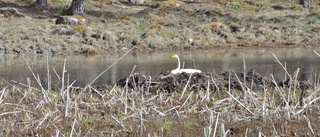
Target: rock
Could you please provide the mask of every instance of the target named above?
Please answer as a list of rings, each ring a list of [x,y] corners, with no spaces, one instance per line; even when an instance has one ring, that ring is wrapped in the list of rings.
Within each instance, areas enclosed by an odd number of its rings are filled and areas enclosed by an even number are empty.
[[[243,40],[251,41],[256,39],[256,37],[253,33],[245,32],[243,34],[237,37],[238,39]]]
[[[84,38],[88,38],[92,36],[93,34],[94,33],[90,30],[86,29],[84,31],[83,29],[82,37]]]
[[[85,48],[80,52],[83,54],[91,55],[99,53],[98,51],[100,51],[94,47],[90,46],[89,46]]]
[[[209,25],[211,26],[213,30],[224,31],[230,31],[226,25],[220,22],[211,22]]]
[[[146,1],[144,0],[128,0],[128,2],[130,2],[131,4],[140,5],[138,4],[142,4]]]
[[[268,30],[267,28],[263,27],[257,27],[257,33],[264,34],[266,34]]]
[[[65,28],[61,28],[56,30],[52,33],[54,34],[57,35],[72,35],[76,33],[75,30]]]
[[[62,24],[77,25],[82,25],[86,22],[85,18],[84,18],[81,16],[61,16],[57,18],[56,23],[57,24]]]
[[[103,37],[102,37],[105,42],[105,45],[113,47],[114,46],[118,45],[118,41],[117,43],[118,38],[114,33],[110,31],[106,31],[103,35]]]
[[[320,31],[320,27],[315,27],[311,29],[312,32],[316,32],[319,33]]]
[[[256,42],[257,41],[262,43],[266,41],[267,39],[264,35],[260,34],[257,34],[256,38]]]
[[[232,32],[243,32],[245,30],[243,26],[238,24],[230,24],[229,26]]]
[[[105,32],[99,31],[93,34],[91,33],[93,32],[88,31],[87,31],[85,35],[86,35],[86,38],[89,34],[91,37],[92,38],[96,39],[96,41],[100,41],[100,40],[104,41],[104,45],[110,47],[115,47],[113,46],[118,45],[118,41],[117,43],[118,38],[113,32],[109,31],[103,31]]]

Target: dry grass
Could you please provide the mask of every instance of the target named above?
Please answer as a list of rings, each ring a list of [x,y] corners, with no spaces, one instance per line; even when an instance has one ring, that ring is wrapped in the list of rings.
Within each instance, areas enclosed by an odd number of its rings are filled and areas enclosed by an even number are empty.
[[[29,79],[27,83],[18,83],[6,82],[1,85],[2,89],[0,92],[0,131],[2,135],[13,136],[88,136],[92,135],[113,136],[125,136],[129,135],[138,136],[248,136],[303,136],[301,135],[313,136],[320,135],[320,130],[316,127],[320,126],[319,110],[320,89],[316,82],[313,89],[306,90],[297,88],[299,68],[292,76],[287,72],[284,65],[275,57],[275,61],[279,63],[283,68],[290,80],[288,86],[284,87],[279,86],[274,80],[275,88],[265,87],[263,91],[252,91],[250,88],[250,82],[237,79],[242,87],[241,91],[232,89],[231,87],[214,92],[210,90],[196,92],[185,90],[172,93],[161,92],[155,93],[150,93],[146,87],[150,86],[151,81],[146,81],[144,87],[135,86],[134,90],[127,87],[121,88],[115,85],[102,90],[90,86],[97,79],[113,65],[109,67],[84,88],[77,88],[72,86],[73,82],[67,80],[67,74],[64,67],[61,76],[61,86],[54,88],[57,90],[51,90],[50,86],[44,88],[41,84],[41,79],[34,75],[36,81],[36,85],[32,85]],[[208,79],[208,86],[215,83],[215,79]],[[238,78],[238,76],[230,73],[229,78],[233,75]],[[246,70],[244,61],[244,72]]]
[[[318,83],[314,83],[314,89],[298,89],[297,75],[299,74],[299,69],[293,74],[286,73],[290,80],[288,86],[283,87],[274,82],[276,88],[265,87],[264,91],[251,91],[250,81],[237,80],[242,86],[242,90],[235,90],[230,87],[216,92],[209,90],[196,92],[185,90],[168,93],[164,92],[152,93],[148,92],[148,86],[153,81],[146,81],[145,88],[137,86],[133,89],[112,86],[102,89],[92,87],[90,82],[86,88],[77,88],[72,86],[73,81],[68,81],[68,75],[63,67],[63,73],[58,75],[61,81],[59,86],[53,85],[48,80],[48,88],[42,85],[42,79],[34,74],[35,82],[29,80],[25,83],[2,82],[0,92],[0,135],[15,136],[83,136],[95,135],[108,136],[126,135],[143,136],[274,136],[320,136],[319,105],[318,101],[320,97]],[[108,18],[109,23],[105,24],[99,23],[93,26],[88,26],[94,31],[108,29],[113,32],[121,34],[121,38],[130,40],[134,36],[139,37],[146,31],[160,31],[161,36],[167,38],[168,41],[178,36],[178,30],[182,30],[179,35],[186,36],[191,34],[186,24],[179,25],[180,20],[169,14],[145,14],[144,18],[131,26],[122,23],[135,22],[139,16],[128,12],[121,13],[125,9],[109,5],[110,0],[103,0],[104,4],[97,1],[92,1],[92,5],[98,9],[108,5],[110,9],[119,9],[114,14],[116,19]],[[34,26],[34,21],[27,19],[7,19],[3,19],[2,26],[8,26],[0,28],[2,34],[11,34],[7,45],[12,45],[22,37],[26,40],[22,41],[23,45],[31,45],[27,39],[31,39],[38,44],[44,44],[53,41],[51,47],[60,42],[64,45],[78,45],[79,38],[73,41],[69,41],[76,36],[69,34],[69,30],[76,31],[75,35],[79,37],[84,28],[80,26],[74,28],[69,26],[48,24]],[[207,35],[209,40],[200,39],[201,45],[218,45],[218,40],[209,39],[215,36],[214,32],[208,31],[221,25],[213,20],[206,22],[188,19],[190,24],[199,29],[195,35]],[[178,1],[172,0],[168,1],[159,1],[159,8],[170,8],[187,6]],[[263,12],[254,13],[257,17],[262,16],[283,18],[289,13],[272,10],[273,13]],[[225,8],[225,3],[234,1],[224,0],[215,0],[223,4],[218,6],[231,13],[239,12]],[[38,35],[31,33],[26,26],[27,22],[37,32],[56,35]],[[173,26],[181,26],[181,28],[167,27],[164,22],[172,22]],[[208,86],[216,83],[215,79],[208,79]],[[235,25],[228,25],[237,28],[244,28],[235,22]],[[46,24],[47,20],[36,20],[40,23]],[[264,23],[254,22],[258,26],[263,27]],[[294,5],[293,10],[300,10],[299,6]],[[288,12],[292,14],[303,14],[303,12]],[[32,35],[36,37],[25,37],[21,34]],[[147,39],[149,41],[155,41],[158,37]],[[257,10],[270,7],[257,7]],[[130,12],[139,13],[135,10],[129,10]],[[127,21],[118,22],[119,18]],[[53,0],[58,3],[63,0]],[[98,45],[104,45],[102,40]],[[137,35],[131,34],[138,31]],[[281,65],[281,61],[275,60]],[[145,40],[140,43],[147,43]],[[111,66],[104,71],[108,70]]]

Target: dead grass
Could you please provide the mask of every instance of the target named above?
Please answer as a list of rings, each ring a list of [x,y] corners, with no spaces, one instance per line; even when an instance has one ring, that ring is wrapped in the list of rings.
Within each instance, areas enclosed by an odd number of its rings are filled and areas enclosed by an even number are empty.
[[[218,0],[210,1],[206,0],[194,1],[182,1],[178,0],[160,1],[147,1],[147,3],[140,5],[130,5],[124,0],[118,2],[109,0],[96,0],[88,1],[85,6],[85,14],[86,24],[82,27],[78,26],[74,27],[67,25],[56,25],[53,18],[57,17],[62,10],[63,6],[67,5],[71,1],[61,0],[50,1],[51,7],[47,9],[41,9],[18,6],[14,7],[20,12],[32,18],[33,19],[17,18],[0,18],[3,22],[0,29],[5,38],[0,37],[4,44],[8,44],[6,51],[8,54],[37,53],[36,46],[39,45],[41,53],[51,52],[53,54],[71,54],[88,53],[85,49],[89,49],[98,50],[91,53],[103,53],[115,51],[121,51],[117,49],[126,49],[138,45],[140,49],[158,49],[171,50],[173,46],[176,49],[199,49],[220,47],[249,46],[253,45],[270,46],[269,42],[273,45],[286,46],[285,44],[290,44],[295,46],[318,43],[316,39],[302,39],[317,34],[309,31],[318,24],[315,14],[308,15],[318,11],[318,6],[311,10],[306,9],[293,2],[279,1],[245,1],[240,3],[234,0]],[[110,32],[118,39],[113,40],[105,39],[96,39],[94,36],[102,34]],[[274,36],[268,33],[256,35],[260,32],[259,27],[254,27],[256,24],[266,24],[264,28],[268,32],[278,31]],[[25,1],[17,0],[15,2],[25,6]],[[276,10],[271,6],[280,6],[285,9]],[[187,41],[192,40],[192,47]],[[301,32],[302,28],[304,30],[302,34],[295,32]],[[5,0],[4,2],[10,3],[12,1]],[[312,18],[306,21],[306,17]]]
[[[289,74],[279,60],[274,55],[276,61],[281,65],[286,73],[289,80],[288,86],[281,87],[274,80],[275,88],[265,87],[263,91],[252,91],[250,88],[250,82],[237,79],[243,90],[235,90],[230,87],[219,91],[208,90],[195,92],[186,90],[169,93],[162,91],[155,93],[148,92],[148,88],[140,87],[136,85],[134,89],[130,89],[127,87],[121,88],[116,85],[110,86],[103,90],[92,87],[90,85],[112,66],[112,65],[104,71],[94,80],[84,88],[77,88],[72,86],[73,81],[67,81],[67,74],[64,67],[61,76],[61,85],[51,89],[50,86],[46,88],[41,85],[41,79],[34,76],[37,85],[31,84],[30,79],[28,83],[19,83],[7,82],[1,85],[2,89],[0,92],[0,131],[3,135],[14,136],[41,136],[45,135],[54,136],[88,136],[92,135],[111,136],[198,136],[290,136],[316,136],[320,134],[320,130],[318,128],[320,121],[318,117],[319,111],[320,87],[316,85],[311,89],[299,89],[297,83],[297,77],[299,73],[299,69],[293,74]],[[209,78],[208,85],[215,83],[215,79]],[[145,87],[148,87],[151,81],[146,81]],[[229,78],[233,75],[238,75],[230,73]]]
[[[0,134],[10,136],[88,136],[92,135],[111,136],[125,136],[129,135],[138,136],[268,136],[320,136],[319,106],[320,90],[318,83],[314,83],[314,88],[305,90],[299,88],[296,80],[299,70],[294,74],[286,74],[290,80],[288,86],[280,86],[274,80],[275,88],[265,87],[264,91],[251,91],[250,82],[244,82],[240,78],[238,82],[242,85],[242,90],[236,90],[229,87],[215,93],[212,89],[197,92],[185,90],[170,93],[162,92],[151,93],[146,90],[152,81],[146,81],[145,88],[137,86],[133,90],[126,87],[110,86],[103,90],[92,87],[90,82],[86,88],[77,88],[72,85],[73,81],[67,81],[68,77],[65,68],[62,68],[64,73],[58,75],[61,81],[60,86],[48,84],[48,89],[41,84],[42,79],[34,75],[35,81],[24,83],[5,82],[1,85],[0,98]],[[120,19],[128,21],[123,23],[135,22],[137,15],[120,11],[126,8],[115,8],[107,4],[103,4],[92,0],[93,7],[100,8],[107,6],[118,10],[114,14],[117,19],[107,19],[109,23],[87,26],[94,31],[101,30],[106,28],[115,33],[128,34],[120,38],[127,40],[135,32],[152,30],[152,34],[160,30],[162,36],[171,39],[177,37],[177,31],[188,27],[172,28],[164,25],[163,19],[171,21],[173,25],[178,26],[179,20],[167,14],[145,14],[144,19],[133,26],[125,25],[121,22],[116,22]],[[48,26],[42,25],[32,26],[32,30],[48,35],[35,35],[28,30],[25,23],[34,24],[30,19],[20,19],[22,20],[1,18],[2,22],[0,32],[10,34],[4,38],[10,44],[18,43],[21,37],[26,40],[30,39],[38,44],[49,43],[53,46],[65,39],[69,40],[75,36],[69,36],[69,30],[82,32],[84,28],[80,26],[74,28],[63,25],[58,26],[50,24]],[[196,35],[205,35],[214,39],[214,33],[209,30],[220,27],[220,23],[210,20],[206,22],[191,19],[194,28],[200,28]],[[272,13],[258,12],[256,16],[266,16],[265,20],[274,16],[281,18],[289,13],[272,10]],[[179,5],[180,1],[171,0],[158,3],[161,8],[172,8]],[[218,40],[206,40],[200,39],[201,45],[218,45]],[[269,8],[265,6],[253,8],[249,11]],[[223,7],[228,0],[216,0],[223,4],[218,6]],[[215,79],[208,79],[208,85],[214,85]],[[76,45],[79,43],[68,43],[62,42],[62,45]],[[254,26],[263,27],[263,23],[256,22]],[[288,12],[292,14],[302,14],[308,10],[301,12]],[[244,28],[235,22],[234,28]],[[47,20],[36,20],[46,25]],[[301,10],[298,5],[292,10]],[[131,12],[138,13],[139,11],[131,10]],[[27,37],[21,34],[32,35]],[[102,42],[95,45],[103,45]],[[63,1],[54,0],[58,3]],[[279,64],[282,63],[275,58]],[[222,15],[226,11],[221,11]],[[49,35],[52,40],[48,39]]]

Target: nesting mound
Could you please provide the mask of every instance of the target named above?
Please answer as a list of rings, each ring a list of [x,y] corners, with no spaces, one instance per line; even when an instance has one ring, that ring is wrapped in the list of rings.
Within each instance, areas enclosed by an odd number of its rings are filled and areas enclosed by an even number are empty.
[[[244,91],[249,89],[252,91],[262,91],[266,89],[274,88],[276,86],[284,87],[289,86],[294,83],[288,80],[284,82],[275,82],[260,75],[255,70],[251,69],[245,75],[241,72],[237,73],[233,72],[226,72],[226,71],[219,73],[214,72],[208,73],[201,73],[189,74],[183,73],[178,75],[162,74],[158,76],[152,77],[137,73],[119,80],[117,84],[119,86],[131,89],[136,89],[140,91],[144,91],[155,92],[163,91],[171,93],[172,92],[179,92],[184,90],[195,91],[205,90],[216,91],[221,91],[227,89]],[[304,82],[295,82],[294,86],[303,90],[310,88],[311,84]]]

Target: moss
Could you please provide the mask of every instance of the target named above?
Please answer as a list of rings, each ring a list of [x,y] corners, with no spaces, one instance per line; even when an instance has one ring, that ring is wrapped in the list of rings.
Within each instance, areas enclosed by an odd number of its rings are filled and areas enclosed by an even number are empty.
[[[266,27],[266,24],[256,23],[258,24],[253,24],[253,26],[258,28],[261,27]]]
[[[150,26],[149,29],[162,29],[162,25],[156,24],[154,24]]]
[[[237,0],[214,0],[212,1],[217,2],[222,4],[226,4],[228,2],[235,2]]]
[[[106,6],[105,4],[112,4],[112,0],[91,0],[87,2],[91,3],[89,4],[97,8],[102,8]]]
[[[85,18],[81,16],[72,16],[66,15],[68,16],[59,16],[62,18],[74,18],[78,20],[85,20]]]
[[[187,120],[184,122],[184,126],[186,129],[190,129],[193,128],[194,124],[194,122],[189,120]]]
[[[173,127],[173,123],[171,121],[165,120],[161,123],[161,127],[166,131],[171,131]]]
[[[317,15],[319,11],[320,13],[320,6],[315,6],[309,11],[312,13],[317,13]]]
[[[178,0],[168,0],[166,1],[162,1],[157,3],[155,7],[159,8],[160,9],[166,9],[171,8],[182,4],[184,3]]]
[[[172,39],[179,35],[177,31],[169,29],[162,29],[160,32],[162,36],[162,37]]]
[[[243,4],[240,0],[240,2],[227,2],[226,5],[228,8],[236,10],[241,10],[243,8]]]
[[[239,28],[237,29],[245,28],[241,25],[237,24],[230,24],[229,27],[232,28]]]
[[[217,28],[223,25],[222,24],[221,22],[211,22],[209,25],[214,28]]]
[[[300,4],[293,4],[291,8],[293,10],[303,10],[305,8]]]
[[[77,25],[79,26],[75,26],[74,29],[76,31],[80,33],[83,33],[84,27],[83,25]]]
[[[126,15],[119,18],[119,19],[128,21],[131,20],[131,17]]]

